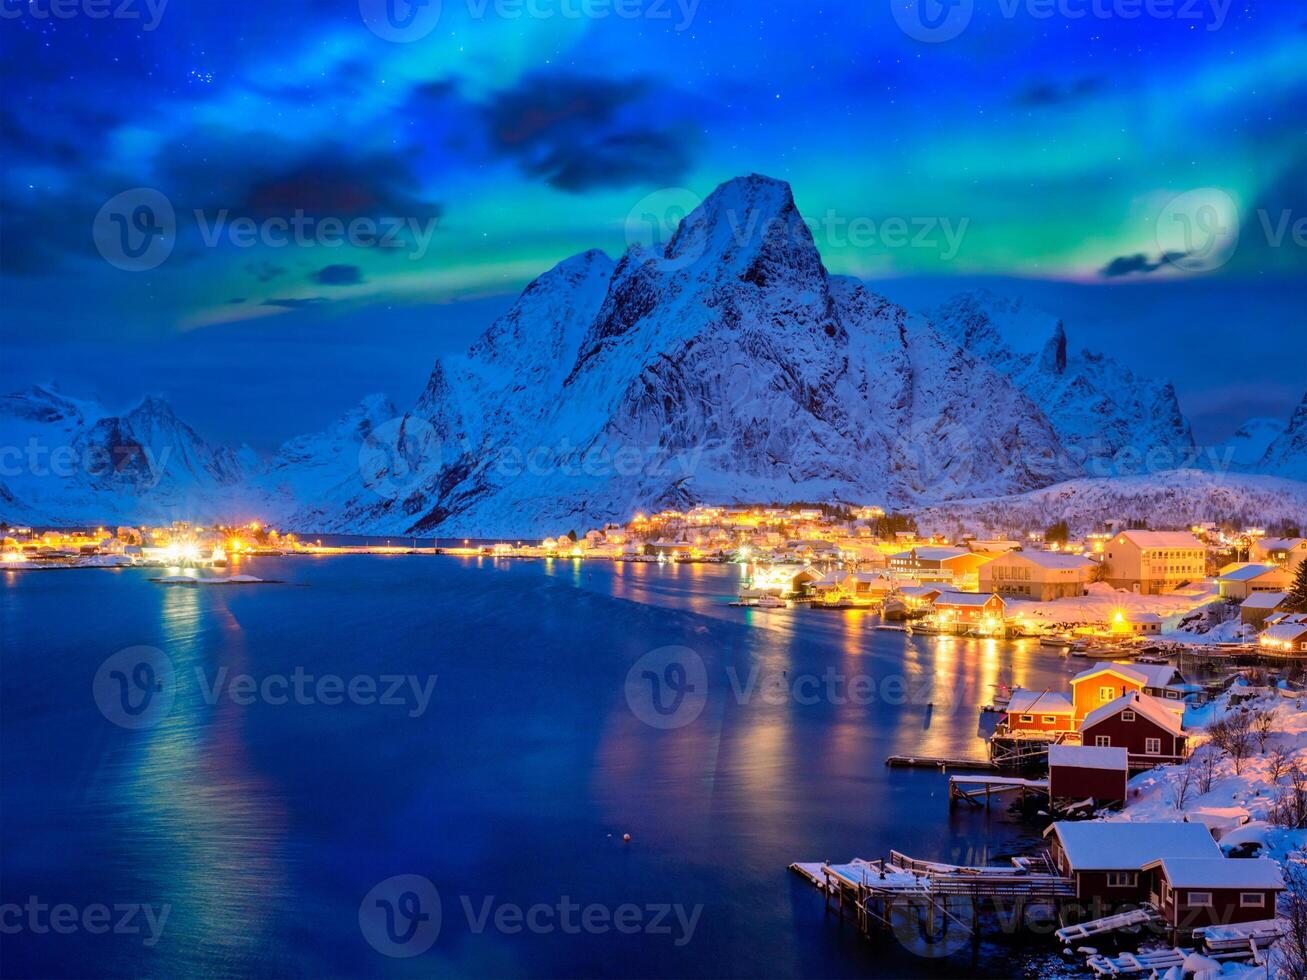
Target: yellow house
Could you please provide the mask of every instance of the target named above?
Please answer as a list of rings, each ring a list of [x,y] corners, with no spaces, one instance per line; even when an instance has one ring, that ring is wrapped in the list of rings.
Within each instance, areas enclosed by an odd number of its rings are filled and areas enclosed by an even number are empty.
[[[1144,594],[1156,594],[1173,590],[1181,585],[1204,577],[1206,572],[1206,547],[1190,532],[1130,530],[1117,533],[1105,546],[1103,554],[1103,580],[1114,588],[1132,590]]]
[[[1077,724],[1085,718],[1090,712],[1131,692],[1142,693],[1148,679],[1146,675],[1126,665],[1113,663],[1106,663],[1081,673],[1071,680],[1072,698]]]

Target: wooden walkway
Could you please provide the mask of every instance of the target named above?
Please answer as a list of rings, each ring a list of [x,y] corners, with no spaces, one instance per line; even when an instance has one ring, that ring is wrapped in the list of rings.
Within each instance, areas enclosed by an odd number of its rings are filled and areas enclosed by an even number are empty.
[[[956,758],[920,756],[892,755],[886,759],[886,765],[890,767],[947,769],[946,768],[988,771],[998,768],[993,761],[971,758]]]
[[[987,776],[955,776],[949,778],[950,807],[960,802],[965,802],[977,808],[989,809],[993,797],[1018,793],[1023,801],[1031,791],[1047,795],[1049,788],[1048,779],[1029,779],[1017,777]]]
[[[930,922],[951,922],[972,933],[981,905],[1013,909],[1015,921],[1024,921],[1021,913],[1029,904],[1056,906],[1075,897],[1074,881],[1056,873],[1046,856],[1013,859],[1009,866],[963,866],[915,859],[893,850],[889,858],[875,860],[855,859],[845,864],[795,862],[790,868],[825,892],[828,911],[833,903],[841,919],[850,913],[864,936],[893,929],[896,915],[901,918],[905,911],[926,916]]]

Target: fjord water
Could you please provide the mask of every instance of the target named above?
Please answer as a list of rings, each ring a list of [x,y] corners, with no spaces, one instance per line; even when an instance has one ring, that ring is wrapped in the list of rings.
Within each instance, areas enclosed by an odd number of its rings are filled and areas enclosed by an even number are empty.
[[[139,913],[135,929],[42,931],[11,908],[0,946],[4,976],[274,975],[281,976],[1011,976],[1018,945],[987,941],[938,961],[921,958],[889,939],[871,944],[824,911],[821,894],[785,869],[790,862],[882,857],[893,847],[924,858],[994,861],[1030,846],[1036,831],[1000,813],[949,812],[945,776],[884,767],[890,753],[977,754],[978,708],[1000,678],[1038,688],[1063,683],[1068,664],[1031,644],[916,637],[874,629],[876,618],[857,612],[739,610],[725,605],[741,577],[738,567],[352,556],[247,559],[239,570],[286,584],[212,588],[155,585],[156,569],[7,572],[0,581],[0,902],[168,908],[157,942]],[[360,904],[375,886],[398,874],[427,877],[440,894],[439,937],[422,955],[397,959],[378,952],[360,925]],[[92,682],[106,657],[139,644],[163,650],[174,672],[175,700],[157,723],[131,730],[98,709]],[[627,674],[645,655],[667,646],[688,648],[704,662],[707,697],[700,714],[683,727],[661,728],[627,698]],[[354,677],[436,679],[426,704],[406,685],[389,704],[270,697],[236,691],[233,677],[288,678],[300,674]],[[560,902],[609,910],[586,927],[577,911],[562,925]],[[543,904],[532,928],[499,910]],[[853,677],[869,678],[874,698],[848,696]],[[625,905],[630,917],[619,932],[610,916]]]

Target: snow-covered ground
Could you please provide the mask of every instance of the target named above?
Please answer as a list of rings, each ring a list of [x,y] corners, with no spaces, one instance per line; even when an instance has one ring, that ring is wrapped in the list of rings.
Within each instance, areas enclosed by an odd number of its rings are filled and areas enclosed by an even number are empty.
[[[1153,613],[1163,618],[1163,631],[1174,632],[1184,617],[1219,599],[1215,586],[1159,595],[1143,595],[1133,592],[1117,590],[1104,583],[1093,583],[1088,586],[1086,596],[1064,598],[1043,602],[1012,599],[1007,600],[1007,614],[1013,617],[1020,615],[1025,621],[1046,624],[1109,624],[1118,612],[1127,614]],[[1195,643],[1198,638],[1186,633],[1169,637]]]
[[[1307,697],[1286,697],[1281,691],[1261,689],[1264,693],[1238,706],[1252,711],[1275,710],[1275,728],[1262,748],[1254,740],[1250,753],[1236,774],[1234,762],[1208,742],[1201,729],[1231,711],[1231,693],[1185,715],[1185,727],[1195,731],[1191,738],[1193,755],[1189,764],[1164,766],[1136,775],[1130,782],[1126,808],[1105,817],[1111,822],[1201,822],[1211,828],[1223,850],[1245,856],[1270,857],[1284,868],[1290,861],[1302,859],[1307,845],[1307,830],[1276,826],[1272,811],[1278,797],[1290,791],[1290,775],[1281,769],[1292,763],[1307,771]],[[1221,975],[1247,980],[1265,980],[1266,969],[1225,964]],[[1203,760],[1209,755],[1216,761],[1209,790],[1201,793]],[[1231,692],[1236,695],[1250,693],[1256,690],[1238,682]],[[1269,976],[1277,976],[1273,954]]]

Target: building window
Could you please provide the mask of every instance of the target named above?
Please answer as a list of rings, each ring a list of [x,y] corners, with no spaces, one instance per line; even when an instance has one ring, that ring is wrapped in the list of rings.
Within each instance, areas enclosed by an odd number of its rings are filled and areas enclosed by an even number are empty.
[[[1042,720],[1044,724],[1056,724],[1058,719],[1056,715],[1045,715]]]
[[[1130,710],[1126,710],[1121,713],[1121,719],[1125,722],[1132,722],[1136,720],[1136,715],[1134,711]]]
[[[1109,702],[1115,698],[1115,688],[1111,687],[1100,687],[1099,692],[1099,700],[1103,703]]]
[[[1111,747],[1111,741],[1110,736],[1105,736],[1101,735],[1099,736],[1095,736],[1095,747]]]
[[[1029,714],[1024,714],[1019,716],[1020,723],[1033,723],[1034,719],[1034,716]]]
[[[1108,871],[1106,876],[1108,887],[1136,887],[1138,876],[1137,872]]]
[[[1193,907],[1213,907],[1212,892],[1189,891],[1188,894],[1188,906]]]
[[[1264,907],[1265,903],[1265,894],[1261,892],[1240,892],[1240,907]]]
[[[1161,738],[1145,738],[1145,754],[1156,755],[1161,753]]]

